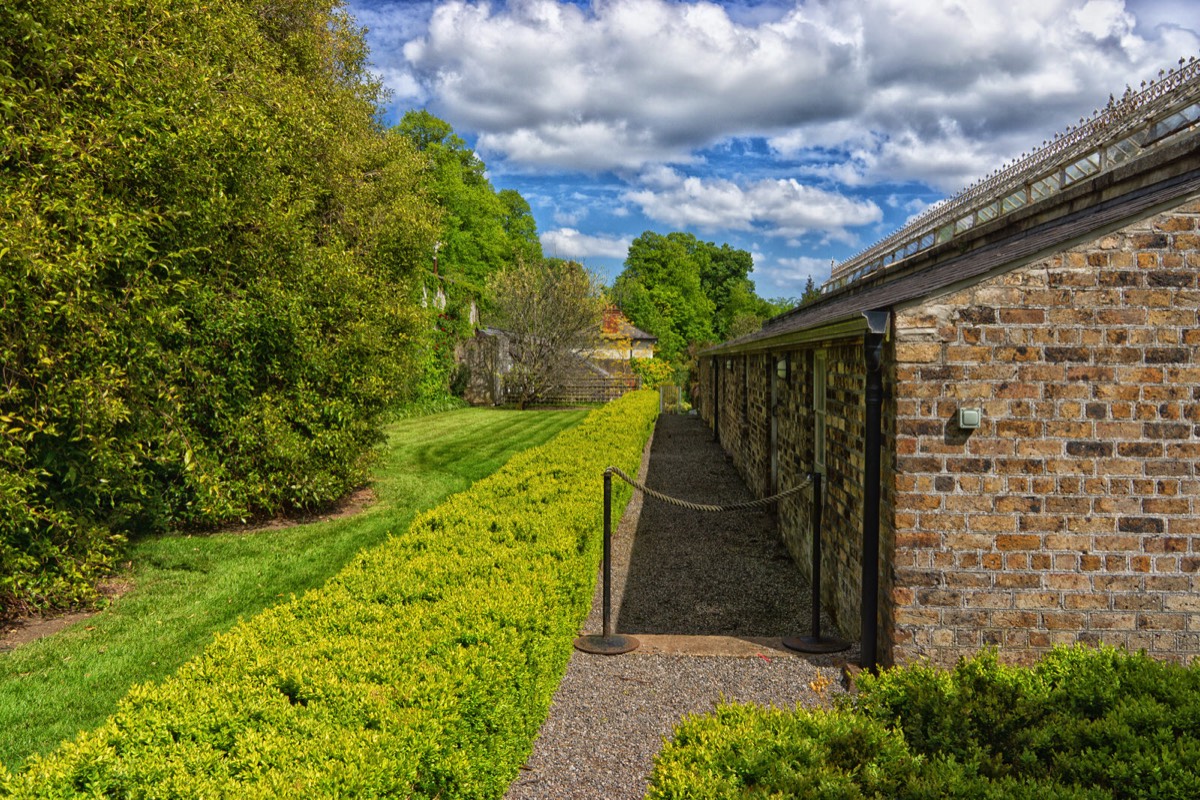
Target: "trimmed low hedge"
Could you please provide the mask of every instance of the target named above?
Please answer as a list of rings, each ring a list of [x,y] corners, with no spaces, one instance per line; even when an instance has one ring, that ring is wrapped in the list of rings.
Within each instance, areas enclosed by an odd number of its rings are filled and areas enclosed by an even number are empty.
[[[579,426],[513,459],[498,472],[417,519],[408,531],[360,555],[326,585],[238,625],[167,681],[135,687],[105,725],[32,762],[19,774],[0,777],[0,792],[17,797],[106,796],[140,798],[173,797],[389,796],[445,799],[501,797],[526,757],[569,659],[572,640],[590,605],[601,541],[602,471],[608,464],[635,471],[657,412],[657,394],[642,390],[592,412]],[[629,497],[624,491],[617,495],[618,509]]]
[[[1095,648],[1058,648],[1032,668],[1004,666],[991,650],[963,660],[950,672],[918,664],[861,677],[858,696],[841,700],[834,711],[764,709],[751,706],[724,706],[711,716],[688,718],[657,758],[649,797],[658,800],[744,797],[891,798],[906,800],[945,798],[1009,800],[1093,800],[1119,798],[1200,798],[1200,663],[1188,669],[1108,647]]]

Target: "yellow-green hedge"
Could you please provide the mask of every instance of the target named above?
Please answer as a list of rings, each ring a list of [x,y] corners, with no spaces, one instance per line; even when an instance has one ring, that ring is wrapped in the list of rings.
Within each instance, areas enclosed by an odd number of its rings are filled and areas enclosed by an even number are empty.
[[[325,586],[240,624],[165,682],[135,687],[104,726],[33,762],[22,774],[0,778],[0,788],[15,797],[107,796],[118,797],[253,797],[376,796],[458,798],[501,797],[527,755],[571,652],[571,641],[590,604],[601,542],[602,470],[611,464],[634,472],[657,413],[657,394],[643,390],[592,412],[579,426],[513,459],[501,471],[418,518],[408,531],[359,556]],[[618,510],[629,494],[617,492]]]

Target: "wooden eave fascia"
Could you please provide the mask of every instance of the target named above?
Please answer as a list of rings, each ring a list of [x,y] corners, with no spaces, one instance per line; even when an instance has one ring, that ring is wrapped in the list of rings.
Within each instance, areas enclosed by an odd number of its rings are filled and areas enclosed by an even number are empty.
[[[815,327],[792,331],[775,336],[760,338],[746,342],[732,341],[702,351],[701,356],[716,356],[737,355],[775,351],[820,342],[861,336],[867,329],[866,319],[860,314],[855,317],[851,317]]]

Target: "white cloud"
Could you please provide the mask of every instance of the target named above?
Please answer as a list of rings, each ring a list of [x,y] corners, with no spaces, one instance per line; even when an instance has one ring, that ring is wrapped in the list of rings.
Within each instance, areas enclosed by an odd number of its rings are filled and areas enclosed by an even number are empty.
[[[927,179],[943,188],[957,188],[1018,148],[1050,135],[1047,119],[1065,124],[1123,87],[1196,50],[1200,39],[1177,20],[1196,26],[1194,7],[1170,24],[1165,19],[1180,8],[1169,0],[1012,0],[1003,4],[946,0],[814,0],[765,8],[663,0],[595,0],[588,8],[554,0],[514,0],[496,5],[451,0],[437,4],[422,36],[390,39],[391,56],[376,56],[402,66],[397,92],[412,92],[402,73],[407,69],[451,123],[480,133],[479,150],[527,167],[635,171],[651,163],[686,163],[696,150],[736,135],[769,136],[782,155],[822,146],[855,150],[854,166],[843,178],[862,181]],[[1135,18],[1141,7],[1151,24]]]
[[[641,188],[628,192],[624,199],[639,206],[649,218],[680,228],[693,227],[708,231],[721,230],[759,230],[771,236],[796,237],[815,232],[835,237],[844,237],[846,228],[870,224],[882,219],[882,212],[874,202],[854,199],[844,195],[803,184],[793,179],[765,179],[744,183],[723,179],[706,179],[683,175],[670,168],[660,167],[647,171],[641,178]]]
[[[401,57],[402,43],[422,35],[435,4],[434,0],[406,0],[399,2],[388,0],[377,3],[370,0],[351,2],[351,10],[358,23],[367,28],[370,40],[378,44],[372,51],[372,70],[392,94],[393,102],[405,105],[422,104],[429,99],[426,90],[409,63]]]
[[[543,251],[547,256],[568,259],[581,260],[590,257],[625,259],[633,238],[615,236],[589,235],[572,228],[561,228],[540,234]]]
[[[556,223],[565,227],[572,227],[577,226],[586,215],[586,209],[575,208],[570,211],[556,210],[553,214],[553,218]]]
[[[810,278],[818,288],[829,278],[831,267],[829,260],[815,257],[800,256],[761,262],[756,260],[753,276],[759,294],[768,297],[786,297],[799,298],[803,293],[807,282]]]

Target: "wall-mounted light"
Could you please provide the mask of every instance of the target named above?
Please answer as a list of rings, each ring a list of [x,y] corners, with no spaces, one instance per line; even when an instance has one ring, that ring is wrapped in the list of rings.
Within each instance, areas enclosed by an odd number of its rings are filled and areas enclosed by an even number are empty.
[[[776,361],[776,374],[778,378],[786,381],[788,378],[789,367],[790,363],[788,357],[782,356]]]

